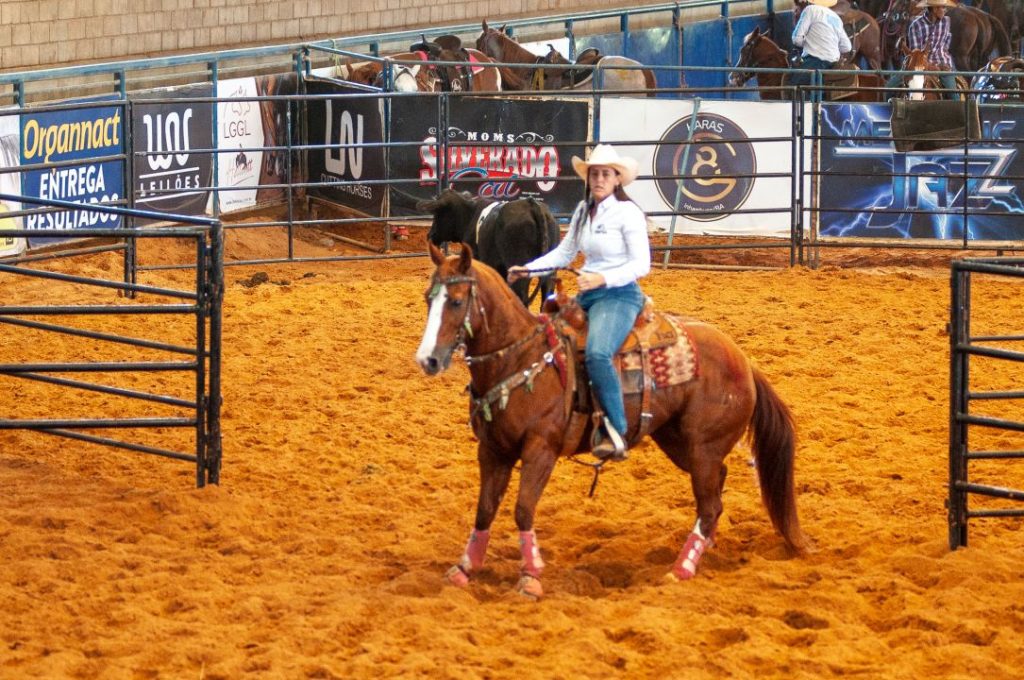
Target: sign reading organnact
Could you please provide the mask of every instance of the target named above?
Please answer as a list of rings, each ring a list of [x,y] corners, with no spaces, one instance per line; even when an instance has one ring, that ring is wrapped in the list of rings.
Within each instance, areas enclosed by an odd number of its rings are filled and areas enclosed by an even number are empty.
[[[124,115],[122,106],[95,106],[96,100],[89,100],[80,107],[35,113],[28,110],[21,115],[21,165],[61,164],[50,168],[29,170],[23,172],[23,191],[26,196],[42,199],[94,204],[112,204],[124,199],[124,161],[116,160],[97,162],[100,157],[122,154],[124,149]],[[59,210],[30,214],[24,218],[24,228],[52,231],[66,231],[91,228],[115,228],[121,226],[121,217],[87,210]],[[63,234],[58,238],[32,238],[31,246],[71,238],[72,234]]]

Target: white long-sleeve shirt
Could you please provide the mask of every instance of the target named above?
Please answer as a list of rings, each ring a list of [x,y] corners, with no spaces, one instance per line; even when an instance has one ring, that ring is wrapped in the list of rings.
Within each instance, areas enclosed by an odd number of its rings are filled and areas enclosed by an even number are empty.
[[[555,249],[525,265],[530,270],[549,269],[568,266],[579,252],[583,252],[585,261],[582,272],[602,274],[607,287],[617,287],[629,284],[646,275],[650,269],[650,249],[646,219],[642,210],[633,201],[620,201],[612,194],[597,204],[594,219],[583,214],[587,212],[586,202],[580,202],[569,224],[573,225]],[[580,233],[578,240],[575,233],[578,229]]]
[[[809,55],[831,63],[837,62],[842,55],[852,50],[852,45],[844,29],[842,19],[832,10],[819,5],[809,4],[801,11],[800,17],[792,35],[792,44],[803,48],[803,55]]]

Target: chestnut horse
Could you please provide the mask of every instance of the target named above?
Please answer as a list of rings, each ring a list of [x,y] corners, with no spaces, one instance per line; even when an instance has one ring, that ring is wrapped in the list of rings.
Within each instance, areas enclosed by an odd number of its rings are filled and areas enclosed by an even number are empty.
[[[550,63],[546,57],[536,55],[521,45],[505,32],[487,27],[487,21],[482,21],[483,30],[476,42],[476,48],[498,63],[523,65],[499,67],[504,89],[512,91],[562,89],[592,89],[593,82],[578,83],[569,78],[562,80],[561,76],[567,69],[546,68],[541,65]],[[607,55],[598,59],[592,69],[588,64],[584,70],[593,72],[600,71],[600,89],[605,90],[647,90],[647,96],[653,96],[657,86],[654,72],[635,60],[622,56]],[[563,56],[559,64],[568,63]],[[555,77],[551,79],[546,77],[549,72]],[[584,68],[582,64],[574,70]]]
[[[471,248],[463,247],[460,254],[446,258],[432,243],[428,245],[435,268],[426,294],[427,324],[415,358],[425,373],[433,376],[447,369],[456,349],[463,346],[471,377],[471,423],[478,442],[480,486],[474,526],[462,557],[446,574],[453,585],[464,586],[484,561],[491,526],[517,463],[522,466],[514,516],[519,532],[522,566],[517,592],[536,599],[544,593],[539,579],[544,566],[534,531],[535,509],[560,454],[588,451],[588,433],[571,437],[573,386],[571,348],[560,319],[532,315],[495,270],[473,259]],[[673,317],[682,334],[688,336],[700,366],[691,380],[651,391],[648,407],[650,436],[678,468],[689,473],[697,508],[697,522],[669,573],[680,579],[691,579],[705,550],[712,545],[722,509],[722,492],[727,472],[723,460],[749,429],[761,495],[772,523],[792,549],[802,551],[806,540],[799,526],[794,487],[795,430],[790,411],[760,371],[752,366],[741,350],[721,331],[698,321]],[[641,398],[626,395],[627,416],[633,432],[640,417]]]
[[[900,69],[911,73],[904,78],[907,91],[898,94],[912,100],[938,100],[948,97],[950,93],[944,93],[942,84],[938,77],[932,74],[943,70],[929,60],[928,53],[922,49],[916,49],[907,51]],[[968,84],[962,76],[956,76],[957,88],[962,91],[968,89]]]
[[[765,34],[761,33],[759,27],[745,37],[737,62],[729,76],[729,84],[735,87],[741,87],[750,80],[756,80],[761,91],[759,96],[763,100],[783,100],[791,98],[791,91],[784,88],[788,81],[788,74],[782,72],[762,73],[745,70],[752,68],[767,68],[784,69],[790,67],[786,52]],[[854,68],[839,74],[831,74],[825,77],[824,84],[827,99],[857,102],[876,102],[884,100],[884,79],[878,74],[860,71]],[[837,89],[847,87],[862,89]]]

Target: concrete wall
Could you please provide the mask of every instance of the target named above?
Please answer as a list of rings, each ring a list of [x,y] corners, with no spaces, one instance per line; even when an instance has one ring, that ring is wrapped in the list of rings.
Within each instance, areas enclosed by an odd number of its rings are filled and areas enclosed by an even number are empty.
[[[290,43],[435,26],[474,23],[487,19],[495,23],[518,18],[546,16],[630,6],[619,0],[390,0],[0,0],[0,73],[52,67]]]

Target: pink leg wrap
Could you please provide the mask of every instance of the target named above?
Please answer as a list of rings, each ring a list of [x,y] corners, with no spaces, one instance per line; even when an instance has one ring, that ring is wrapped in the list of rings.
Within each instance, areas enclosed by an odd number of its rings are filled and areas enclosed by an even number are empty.
[[[677,559],[672,568],[671,573],[680,580],[688,580],[695,576],[699,561],[709,545],[710,541],[694,531],[689,536]]]
[[[478,531],[474,529],[471,534],[463,554],[458,563],[450,568],[446,573],[446,577],[451,584],[460,587],[468,586],[471,572],[483,566],[487,546],[490,536],[489,531]]]
[[[487,548],[490,536],[490,532],[486,530],[480,531],[474,529],[471,534],[463,554],[459,562],[459,566],[468,574],[482,567],[484,563]]]
[[[538,579],[545,565],[540,555],[539,547],[537,543],[534,530],[519,532],[519,540],[523,562],[521,572]]]

